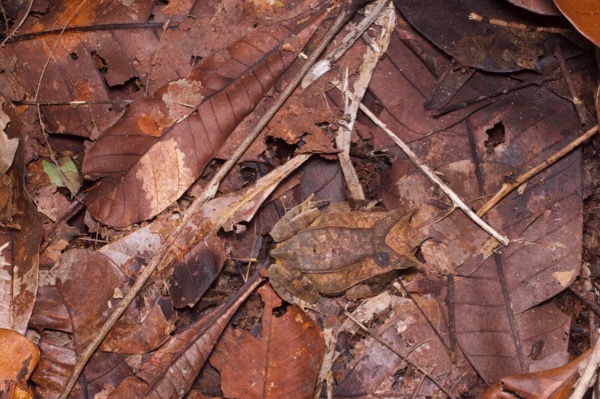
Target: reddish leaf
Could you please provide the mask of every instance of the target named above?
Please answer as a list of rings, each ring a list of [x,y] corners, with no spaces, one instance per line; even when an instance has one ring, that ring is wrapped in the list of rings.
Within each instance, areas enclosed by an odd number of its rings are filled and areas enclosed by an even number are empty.
[[[246,331],[229,326],[210,359],[211,364],[221,372],[223,393],[227,397],[254,397],[275,398],[279,397],[312,398],[319,367],[323,359],[324,347],[323,338],[320,330],[312,319],[298,307],[294,305],[287,308],[283,316],[275,316],[274,311],[283,304],[269,285],[258,290],[265,304],[261,320],[262,326],[260,336],[256,337]]]
[[[14,330],[24,335],[35,303],[38,284],[38,274],[39,246],[42,235],[42,228],[39,216],[35,208],[30,202],[23,187],[24,177],[24,148],[21,140],[14,161],[5,174],[0,174],[0,327]],[[21,134],[14,109],[6,104],[1,100],[0,116],[9,116],[10,123],[6,132],[8,139],[19,139]]]
[[[600,46],[600,25],[598,22],[598,13],[600,13],[600,3],[595,1],[579,0],[554,0],[555,4],[565,17],[588,39],[597,46]]]
[[[178,198],[200,174],[208,162],[216,153],[231,132],[254,108],[294,59],[323,19],[322,15],[306,26],[307,15],[250,34],[199,63],[187,78],[172,82],[161,90],[151,99],[140,100],[131,106],[121,120],[102,134],[86,154],[82,171],[86,177],[100,179],[100,183],[86,197],[89,211],[103,223],[116,226],[125,226],[154,216]]]

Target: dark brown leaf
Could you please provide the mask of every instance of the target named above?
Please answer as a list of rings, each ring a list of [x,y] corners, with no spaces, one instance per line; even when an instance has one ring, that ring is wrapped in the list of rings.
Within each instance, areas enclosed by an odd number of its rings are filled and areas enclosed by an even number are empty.
[[[535,13],[543,15],[560,15],[560,11],[557,9],[552,0],[507,0],[511,3],[518,6]]]
[[[211,364],[221,372],[223,394],[227,397],[312,398],[318,372],[323,357],[324,347],[321,331],[313,320],[297,306],[289,306],[283,316],[274,315],[274,309],[280,307],[282,303],[273,290],[267,285],[258,290],[265,304],[261,320],[262,329],[259,338],[245,331],[228,327],[210,359]]]
[[[168,281],[169,293],[174,307],[181,308],[185,306],[193,307],[209,288],[220,273],[226,258],[225,250],[221,241],[214,235],[210,235],[194,246],[183,256],[175,260],[172,266],[173,269]]]
[[[125,226],[154,216],[173,202],[197,179],[208,162],[215,154],[236,126],[251,112],[293,60],[322,21],[324,13],[309,24],[305,23],[308,15],[302,15],[287,22],[254,32],[200,62],[187,78],[170,83],[150,99],[144,99],[134,103],[117,123],[103,133],[85,155],[83,171],[85,177],[100,179],[99,184],[86,196],[89,211],[101,222],[115,226]]]

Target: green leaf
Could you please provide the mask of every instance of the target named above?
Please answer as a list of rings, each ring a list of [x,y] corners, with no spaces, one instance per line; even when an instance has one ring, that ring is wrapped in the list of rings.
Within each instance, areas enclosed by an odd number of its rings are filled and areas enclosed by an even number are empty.
[[[51,183],[55,184],[56,186],[66,188],[70,191],[73,197],[79,190],[81,186],[81,178],[74,162],[69,156],[65,156],[58,161],[59,167],[53,163],[45,160],[42,161],[43,171],[49,176]]]

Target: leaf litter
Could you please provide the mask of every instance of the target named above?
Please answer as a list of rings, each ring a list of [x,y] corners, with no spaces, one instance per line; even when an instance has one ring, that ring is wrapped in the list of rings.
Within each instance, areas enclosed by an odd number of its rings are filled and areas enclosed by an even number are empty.
[[[38,344],[43,358],[29,381],[38,397],[66,397],[81,373],[71,397],[198,397],[207,394],[243,397],[250,384],[258,396],[312,396],[316,386],[334,397],[378,394],[399,397],[477,395],[514,393],[560,398],[587,389],[589,380],[576,381],[581,372],[564,365],[583,352],[575,350],[573,329],[581,325],[583,303],[568,309],[568,290],[579,277],[581,264],[594,258],[594,206],[597,201],[594,169],[588,166],[598,143],[580,145],[596,133],[595,74],[591,46],[564,21],[543,16],[558,14],[549,2],[515,2],[511,5],[453,0],[438,10],[422,2],[399,2],[362,34],[355,28],[369,11],[359,10],[328,47],[329,65],[311,76],[312,84],[294,88],[310,67],[336,14],[342,23],[351,12],[334,2],[182,2],[101,5],[85,1],[34,3],[18,18],[8,10],[4,15],[17,25],[0,51],[2,95],[15,106],[8,127],[20,123],[20,146],[13,161],[14,143],[2,150],[7,167],[0,192],[3,266],[12,268],[4,278],[2,307],[9,313],[0,326],[25,334]],[[314,193],[316,200],[335,202],[351,199],[356,208],[415,209],[412,222],[426,237],[418,251],[423,270],[402,273],[403,285],[384,286],[381,295],[358,302],[344,296],[320,297],[314,312],[287,305],[267,290],[268,232],[279,217]],[[259,375],[230,378],[245,362],[239,354],[253,349],[257,357],[282,344],[273,356],[263,356]],[[337,346],[301,334],[289,342],[290,327],[300,321],[316,334],[322,329],[337,339]],[[578,21],[559,1],[557,6],[590,40],[594,40],[587,8]],[[292,381],[279,365],[291,350],[303,371]],[[411,161],[379,127],[385,126],[414,152]],[[80,188],[61,180],[59,159],[69,160],[67,182],[93,178]],[[524,381],[548,385],[545,379],[553,379],[553,388],[538,392]],[[352,42],[351,35],[361,38],[335,56],[336,45]],[[593,263],[587,280],[588,290],[596,284]],[[45,232],[42,257],[38,259],[42,224]],[[28,372],[7,389],[24,386]],[[264,304],[253,292],[260,283]],[[485,218],[481,229],[472,210]],[[504,199],[489,201],[502,188]],[[234,348],[225,362],[223,348]],[[431,169],[432,184],[421,170]],[[585,356],[569,364],[584,364]]]

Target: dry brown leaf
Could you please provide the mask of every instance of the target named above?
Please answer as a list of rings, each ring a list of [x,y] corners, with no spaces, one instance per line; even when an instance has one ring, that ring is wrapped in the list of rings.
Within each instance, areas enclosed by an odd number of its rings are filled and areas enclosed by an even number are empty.
[[[223,394],[228,397],[299,398],[312,398],[319,367],[323,359],[324,345],[322,334],[315,322],[297,306],[286,307],[285,314],[278,316],[275,309],[282,305],[281,301],[269,286],[264,286],[259,291],[265,306],[262,314],[260,336],[254,336],[250,332],[228,327],[211,357],[209,362],[221,372]]]
[[[554,0],[554,2],[562,14],[588,39],[597,46],[600,46],[600,25],[598,22],[598,14],[600,11],[600,5],[598,2],[582,0]]]

